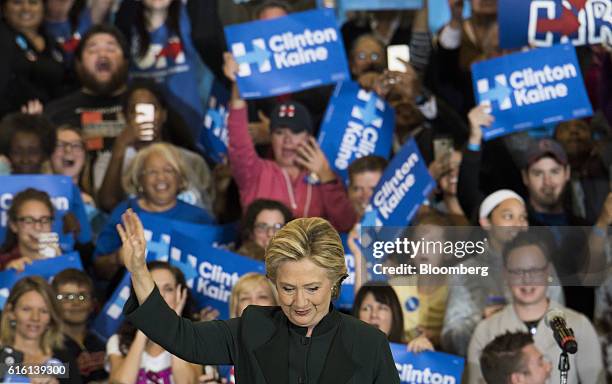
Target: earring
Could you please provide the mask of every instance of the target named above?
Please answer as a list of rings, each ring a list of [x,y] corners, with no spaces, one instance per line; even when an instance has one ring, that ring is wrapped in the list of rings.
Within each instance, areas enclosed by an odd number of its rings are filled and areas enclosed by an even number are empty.
[[[15,328],[16,326],[16,320],[11,320],[9,321],[9,325],[11,328]]]

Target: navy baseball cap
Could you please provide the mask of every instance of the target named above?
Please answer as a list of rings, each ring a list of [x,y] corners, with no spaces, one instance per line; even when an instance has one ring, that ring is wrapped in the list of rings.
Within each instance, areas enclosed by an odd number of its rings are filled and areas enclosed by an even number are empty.
[[[313,129],[311,116],[307,108],[301,103],[294,101],[287,102],[284,102],[276,105],[272,113],[270,120],[270,127],[271,131],[281,128],[288,128],[294,133],[299,133],[303,132],[312,133]]]

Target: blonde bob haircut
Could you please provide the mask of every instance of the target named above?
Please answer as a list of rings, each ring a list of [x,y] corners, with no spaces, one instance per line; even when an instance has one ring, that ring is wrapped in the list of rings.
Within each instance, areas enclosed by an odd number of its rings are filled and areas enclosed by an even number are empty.
[[[241,277],[234,286],[231,292],[230,300],[229,304],[230,318],[238,317],[239,297],[242,292],[250,290],[255,286],[260,285],[270,289],[274,301],[278,302],[276,289],[269,279],[265,276],[259,273],[253,272],[249,272]]]
[[[55,298],[55,293],[49,284],[42,278],[38,276],[34,276],[21,279],[14,285],[6,302],[0,323],[0,344],[3,346],[14,346],[16,333],[15,326],[10,323],[14,321],[11,317],[20,298],[27,293],[34,291],[41,295],[45,303],[50,315],[50,321],[39,342],[39,346],[44,353],[50,355],[53,349],[61,349],[64,343],[63,328],[63,324],[58,304]]]
[[[288,261],[299,261],[305,258],[309,259],[316,265],[327,270],[327,274],[333,285],[332,299],[336,299],[340,293],[340,286],[343,280],[348,276],[343,247],[338,233],[328,221],[319,217],[295,219],[280,229],[271,240],[266,250],[266,275],[272,282],[276,283],[278,269],[281,264]]]
[[[123,176],[122,183],[125,193],[132,195],[142,195],[141,179],[143,175],[143,171],[147,160],[152,154],[157,154],[166,159],[175,171],[179,181],[179,192],[185,189],[188,183],[186,173],[186,166],[178,149],[173,145],[166,143],[153,143],[138,151],[136,155],[130,163]]]

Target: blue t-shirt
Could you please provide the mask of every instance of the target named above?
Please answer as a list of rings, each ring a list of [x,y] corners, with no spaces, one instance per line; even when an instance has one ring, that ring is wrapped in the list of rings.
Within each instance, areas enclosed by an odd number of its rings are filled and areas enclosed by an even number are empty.
[[[51,38],[61,46],[64,59],[66,63],[71,63],[73,59],[75,51],[82,37],[93,25],[93,21],[91,17],[91,11],[87,6],[80,14],[77,23],[76,28],[73,32],[70,21],[66,20],[61,22],[57,22],[45,21],[45,31]]]
[[[94,257],[109,254],[118,250],[121,245],[121,240],[115,226],[121,222],[121,216],[129,207],[136,213],[145,213],[163,218],[188,222],[198,224],[214,224],[214,220],[206,211],[199,207],[177,200],[177,204],[174,207],[162,212],[149,212],[140,207],[137,202],[137,198],[129,198],[118,205],[112,212],[104,228],[98,237]]]
[[[138,52],[139,47],[138,34],[133,34],[130,73],[131,78],[140,78],[153,79],[162,86],[167,100],[171,107],[179,113],[190,127],[194,137],[198,137],[203,126],[205,111],[214,76],[209,68],[204,64],[191,40],[191,23],[185,5],[182,5],[180,15],[180,36],[170,32],[165,24],[150,33],[150,44],[145,55],[141,57]]]

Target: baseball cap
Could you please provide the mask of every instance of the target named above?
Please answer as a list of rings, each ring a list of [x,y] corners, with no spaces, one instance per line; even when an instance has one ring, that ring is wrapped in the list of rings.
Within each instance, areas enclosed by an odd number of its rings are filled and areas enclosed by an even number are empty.
[[[304,132],[311,133],[313,129],[312,126],[312,120],[309,112],[305,106],[298,102],[291,101],[277,104],[272,113],[270,120],[270,127],[271,131],[280,128],[289,128],[294,133],[299,133]]]
[[[522,168],[527,168],[534,163],[543,157],[548,156],[553,157],[556,161],[562,165],[568,165],[568,160],[567,155],[564,149],[557,141],[548,138],[535,141],[530,144],[525,154],[525,161]]]

